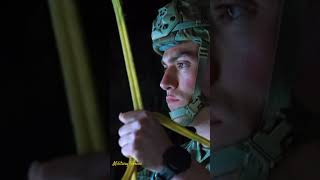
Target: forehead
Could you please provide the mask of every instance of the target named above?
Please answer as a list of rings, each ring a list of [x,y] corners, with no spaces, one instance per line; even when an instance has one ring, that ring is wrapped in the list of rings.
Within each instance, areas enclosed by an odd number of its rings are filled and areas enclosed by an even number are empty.
[[[258,7],[264,9],[269,7],[274,7],[274,5],[282,4],[283,0],[212,0],[210,1],[211,9],[222,4],[233,4],[245,3],[257,6]]]
[[[194,43],[191,41],[186,41],[188,42],[184,42],[174,47],[170,48],[164,52],[162,59],[163,62],[170,62],[182,56],[188,56],[193,58],[197,58],[198,51],[198,47],[200,47],[195,43]]]

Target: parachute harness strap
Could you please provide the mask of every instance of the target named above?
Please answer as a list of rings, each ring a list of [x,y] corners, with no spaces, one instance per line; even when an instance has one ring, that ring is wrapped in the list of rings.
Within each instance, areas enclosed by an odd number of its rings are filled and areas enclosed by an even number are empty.
[[[121,5],[120,0],[112,0],[112,2],[117,22],[123,53],[129,82],[130,88],[133,104],[135,110],[139,110],[143,109],[143,105],[139,87],[135,68],[131,49],[129,39],[125,22]],[[210,146],[210,141],[200,136],[173,122],[165,116],[159,113],[153,113],[156,118],[159,119],[160,123],[164,126],[182,135],[198,142],[206,146]],[[133,158],[129,158],[129,164],[125,173],[121,180],[136,180],[136,170],[135,166],[130,164],[134,164],[135,160]]]

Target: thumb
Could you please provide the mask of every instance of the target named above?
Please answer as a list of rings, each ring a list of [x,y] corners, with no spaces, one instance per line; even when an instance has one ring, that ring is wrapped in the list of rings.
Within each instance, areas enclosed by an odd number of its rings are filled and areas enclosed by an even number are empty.
[[[28,180],[41,180],[42,172],[41,173],[42,169],[41,171],[41,165],[39,161],[33,161],[30,166],[28,172]]]

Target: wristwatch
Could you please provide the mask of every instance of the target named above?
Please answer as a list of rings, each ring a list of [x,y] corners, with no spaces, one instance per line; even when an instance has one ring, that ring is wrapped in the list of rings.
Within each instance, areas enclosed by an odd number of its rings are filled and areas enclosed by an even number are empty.
[[[164,166],[160,173],[158,175],[159,178],[163,180],[169,180],[173,178],[173,176],[185,171],[190,168],[191,162],[191,156],[188,152],[188,151],[181,147],[176,145],[169,147],[164,153],[162,157],[163,157],[163,164]]]

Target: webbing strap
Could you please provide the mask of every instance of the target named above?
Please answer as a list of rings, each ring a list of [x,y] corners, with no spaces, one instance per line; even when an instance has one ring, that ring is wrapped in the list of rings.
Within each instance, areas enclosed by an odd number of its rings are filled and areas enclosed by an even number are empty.
[[[190,22],[186,22],[178,24],[172,31],[172,32],[181,30],[190,28],[203,27],[209,27],[209,25],[207,24],[202,24],[201,22],[195,21],[188,21]]]

